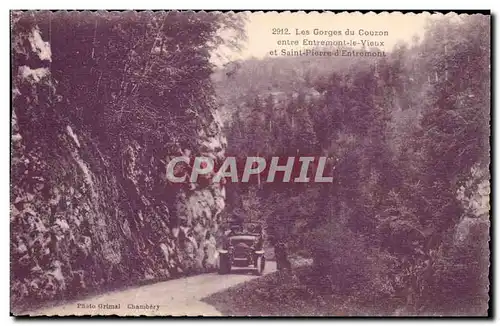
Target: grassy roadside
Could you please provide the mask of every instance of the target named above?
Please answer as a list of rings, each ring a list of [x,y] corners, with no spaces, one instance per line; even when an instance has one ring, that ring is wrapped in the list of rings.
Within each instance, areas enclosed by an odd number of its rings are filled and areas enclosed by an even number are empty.
[[[400,302],[392,302],[375,300],[357,293],[342,294],[338,293],[324,293],[310,284],[312,269],[308,266],[303,266],[294,269],[293,273],[277,272],[250,281],[211,295],[202,300],[228,316],[360,316],[393,315]]]

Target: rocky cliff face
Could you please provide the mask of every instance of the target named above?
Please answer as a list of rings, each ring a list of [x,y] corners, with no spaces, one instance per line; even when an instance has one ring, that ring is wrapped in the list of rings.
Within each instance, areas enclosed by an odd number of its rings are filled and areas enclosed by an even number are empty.
[[[214,268],[216,263],[215,245],[220,214],[224,207],[225,190],[217,185],[204,186],[195,184],[183,188],[170,185],[165,181],[165,166],[169,159],[137,142],[126,141],[118,158],[76,121],[66,118],[53,111],[64,106],[65,100],[58,93],[58,82],[51,74],[52,53],[47,36],[42,34],[36,24],[22,27],[13,39],[13,53],[14,63],[12,68],[13,88],[11,176],[11,288],[13,310],[32,307],[34,303],[79,297],[87,293],[148,280],[177,277]],[[215,113],[198,130],[194,130],[199,136],[198,148],[179,148],[179,152],[187,153],[192,150],[221,159],[224,154],[225,142]],[[120,165],[110,163],[112,159]]]

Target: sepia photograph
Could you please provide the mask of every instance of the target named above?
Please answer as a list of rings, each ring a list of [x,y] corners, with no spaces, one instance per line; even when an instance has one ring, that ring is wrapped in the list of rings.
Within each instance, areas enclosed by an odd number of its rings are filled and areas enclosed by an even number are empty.
[[[464,12],[194,11],[104,11],[10,10],[10,311],[13,316],[123,316],[191,317],[198,316],[359,317],[490,317],[491,241],[491,18],[490,11]]]

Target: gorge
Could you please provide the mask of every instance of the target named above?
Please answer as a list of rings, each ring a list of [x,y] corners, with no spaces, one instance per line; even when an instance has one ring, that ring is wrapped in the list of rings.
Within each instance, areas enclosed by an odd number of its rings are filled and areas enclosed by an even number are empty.
[[[201,90],[190,84],[183,94],[170,93],[164,85],[179,87],[183,80],[196,78],[198,85],[207,84],[210,73],[205,44],[217,31],[218,15],[192,18],[188,14],[132,13],[123,16],[84,12],[30,12],[13,14],[12,78],[13,82],[11,184],[11,286],[13,311],[50,301],[65,300],[108,289],[155,280],[172,278],[215,269],[214,255],[225,196],[224,187],[191,183],[188,188],[170,187],[166,181],[166,165],[170,156],[203,154],[218,160],[224,157],[225,140],[211,100],[210,86]],[[184,62],[177,61],[169,54],[182,40],[165,43],[152,35],[178,38],[177,28],[191,28],[205,29],[207,39],[200,38],[192,47],[184,46]],[[151,50],[158,47],[166,54],[159,59]],[[173,121],[192,121],[176,128]],[[199,69],[186,69],[197,60]],[[192,117],[191,108],[197,108],[197,118]],[[163,78],[154,75],[159,66]],[[169,21],[168,25],[161,25],[166,15]]]

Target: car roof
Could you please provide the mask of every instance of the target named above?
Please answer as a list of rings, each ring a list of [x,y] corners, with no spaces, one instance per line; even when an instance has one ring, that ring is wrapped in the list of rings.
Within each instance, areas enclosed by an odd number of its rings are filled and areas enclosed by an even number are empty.
[[[232,235],[229,237],[233,240],[254,240],[257,236],[257,234],[254,234],[244,233],[242,234]]]

